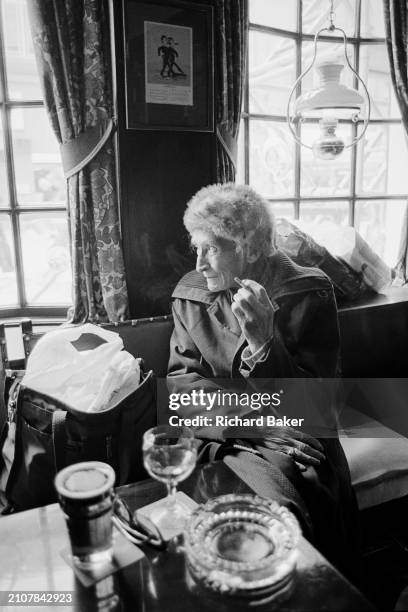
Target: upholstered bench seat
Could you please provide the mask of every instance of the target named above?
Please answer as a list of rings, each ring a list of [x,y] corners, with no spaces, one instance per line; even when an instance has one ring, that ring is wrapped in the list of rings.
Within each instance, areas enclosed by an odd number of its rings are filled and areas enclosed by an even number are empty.
[[[374,420],[369,420],[363,424],[345,429],[341,433],[341,443],[345,452],[350,469],[352,482],[356,493],[358,505],[361,510],[371,507],[408,495],[408,439]]]
[[[348,409],[343,421],[349,425],[341,431],[341,440],[350,468],[352,481],[356,491],[359,508],[363,509],[408,495],[408,439],[378,422],[360,413],[354,412]],[[108,326],[114,331],[120,332],[127,350],[137,355],[143,355],[147,366],[153,368],[159,377],[165,377],[169,352],[169,343],[173,325],[171,317],[149,319]]]
[[[341,440],[350,468],[352,481],[356,491],[359,508],[364,509],[408,495],[408,439],[376,421],[357,413],[350,418],[350,412],[344,420]],[[169,346],[173,325],[172,316],[162,316],[106,325],[104,327],[120,333],[126,350],[137,356],[142,356],[147,367],[154,370],[158,378],[165,378],[169,354]],[[356,341],[353,331],[353,319],[358,313],[358,309],[349,309],[341,313],[340,319],[343,343],[343,361],[346,376],[351,377],[357,376],[350,364],[353,359],[357,359],[354,349]],[[360,320],[359,330],[364,329],[367,337],[377,337],[370,331],[373,325],[362,325]],[[383,357],[385,365],[391,365],[384,347],[379,350]],[[26,334],[26,354],[30,353],[30,340],[37,339]],[[395,323],[396,316],[393,310],[394,317],[381,318],[381,325],[391,320]],[[380,308],[371,308],[370,313],[373,317],[381,314]],[[373,351],[367,346],[363,354],[370,355]],[[405,371],[397,372],[393,376],[406,376]],[[407,334],[401,332],[396,337],[405,339]],[[369,372],[358,375],[372,376]]]

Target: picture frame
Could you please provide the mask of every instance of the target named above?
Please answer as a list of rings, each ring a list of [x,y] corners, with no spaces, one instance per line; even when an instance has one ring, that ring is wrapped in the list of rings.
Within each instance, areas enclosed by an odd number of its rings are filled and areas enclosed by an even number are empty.
[[[171,130],[212,132],[214,128],[214,111],[213,6],[180,0],[122,0],[125,64],[126,130]]]

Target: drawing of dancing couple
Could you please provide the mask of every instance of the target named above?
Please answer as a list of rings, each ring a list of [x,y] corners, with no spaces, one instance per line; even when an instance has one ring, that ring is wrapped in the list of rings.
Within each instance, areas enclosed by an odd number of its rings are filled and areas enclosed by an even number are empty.
[[[160,74],[162,78],[175,78],[181,76],[187,76],[177,63],[176,59],[179,55],[175,47],[178,43],[174,41],[173,37],[162,35],[161,38],[161,44],[158,48],[158,54],[162,59],[162,67]],[[174,72],[176,68],[177,72]],[[165,73],[167,69],[167,75]]]

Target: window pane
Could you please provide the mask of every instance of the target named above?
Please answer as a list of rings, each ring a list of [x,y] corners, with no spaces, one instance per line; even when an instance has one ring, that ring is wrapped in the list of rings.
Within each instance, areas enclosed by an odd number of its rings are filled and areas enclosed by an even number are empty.
[[[265,197],[290,197],[294,195],[294,141],[290,134],[289,129],[285,123],[259,121],[253,120],[250,124],[250,184]]]
[[[55,212],[39,214],[32,213],[22,214],[20,218],[23,263],[27,301],[31,305],[53,305],[70,304],[72,300],[71,295],[71,271],[68,241],[68,230],[66,213]]]
[[[302,27],[304,33],[314,34],[319,30],[329,25],[330,2],[319,0],[303,0],[302,4],[303,8],[302,15]],[[334,21],[335,25],[345,31],[348,36],[355,36],[355,14],[356,0],[335,0],[334,5],[335,14]]]
[[[365,135],[358,145],[357,188],[357,193],[367,195],[408,194],[408,177],[407,173],[408,159],[405,134],[402,125],[377,125],[370,123]]]
[[[31,36],[25,0],[3,0],[3,20],[5,35],[6,69],[7,69],[8,87],[9,98],[17,100],[28,99],[42,99],[42,94],[35,59]]]
[[[9,203],[7,181],[5,159],[4,142],[1,118],[0,114],[0,207],[8,207]]]
[[[249,38],[249,103],[251,113],[286,115],[286,108],[290,90],[296,78],[296,55],[295,41],[277,36],[251,31]]]
[[[376,44],[366,45],[360,45],[360,69],[359,74],[364,81],[371,98],[371,118],[400,118],[400,113],[399,108],[396,100],[390,74],[390,67],[385,44],[377,45]]]
[[[383,8],[383,0],[361,0],[361,20],[360,33],[361,37],[367,37],[372,38],[374,37],[385,38],[385,28]]]
[[[340,61],[344,66],[340,78],[340,82],[353,87],[354,75],[346,64],[344,52],[344,47],[343,43],[332,43],[319,40],[317,46],[317,53],[315,63],[312,70],[302,79],[301,84],[303,94],[307,89],[317,88],[320,84],[319,74],[315,67],[322,62],[335,60]],[[302,42],[302,72],[309,67],[313,59],[314,51],[314,42]],[[350,43],[347,44],[347,55],[351,66],[355,67],[354,62],[355,53],[354,46]]]
[[[288,30],[296,31],[297,27],[297,0],[285,0],[285,3],[280,0],[249,0],[249,16],[250,22],[263,25]]]
[[[268,208],[271,213],[277,218],[281,218],[282,217],[291,220],[293,220],[295,216],[295,206],[293,202],[283,202],[276,201],[268,203]]]
[[[337,202],[330,202],[318,201],[314,202],[310,201],[311,202],[300,202],[300,218],[302,222],[320,223],[327,221],[333,222],[340,225],[348,225],[349,213],[349,206],[348,202],[341,201]]]
[[[5,214],[0,215],[0,306],[9,306],[17,304],[17,287],[15,266],[13,248],[12,230],[9,216]]]
[[[334,159],[330,160],[325,160],[317,159],[311,150],[301,146],[301,196],[328,196],[349,195],[351,188],[351,148],[345,149],[341,155]],[[318,124],[303,124],[301,130],[302,141],[310,147],[320,134]],[[339,136],[342,137],[346,144],[351,142],[351,129],[349,125],[340,123],[335,133]]]
[[[62,171],[61,160],[57,142],[43,108],[16,108],[11,111],[12,134],[17,196],[19,205],[30,204],[42,204],[46,203],[65,204],[66,198],[66,186]]]
[[[245,128],[244,121],[241,119],[240,124],[238,139],[237,169],[236,174],[236,183],[243,184],[245,183],[245,156]]]
[[[357,201],[355,207],[355,227],[372,248],[388,265],[392,267],[396,264],[405,208],[406,208],[406,200],[402,201]]]

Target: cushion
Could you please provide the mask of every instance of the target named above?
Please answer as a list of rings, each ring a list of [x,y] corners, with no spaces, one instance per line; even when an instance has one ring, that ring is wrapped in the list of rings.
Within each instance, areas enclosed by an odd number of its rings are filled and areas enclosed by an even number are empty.
[[[339,436],[350,468],[352,483],[356,493],[358,505],[361,510],[367,508],[408,495],[408,439],[374,420],[367,420],[364,425],[360,424],[343,430]]]

